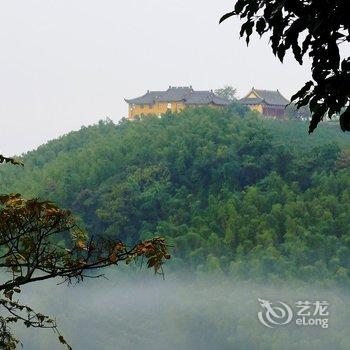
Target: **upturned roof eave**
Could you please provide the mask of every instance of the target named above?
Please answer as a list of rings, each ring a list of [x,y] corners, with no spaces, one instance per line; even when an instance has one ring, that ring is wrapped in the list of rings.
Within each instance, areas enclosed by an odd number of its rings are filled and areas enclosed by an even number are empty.
[[[250,97],[249,97],[252,93],[257,97],[254,99],[261,99],[261,103],[263,103],[269,106],[286,106],[291,102],[281,94],[279,90],[261,90],[253,88],[252,88],[248,94],[239,101],[245,102],[242,101],[252,99],[254,98]],[[279,103],[272,103],[275,102],[279,102],[277,101],[270,101],[270,99],[275,100],[277,96],[277,100],[280,100]]]

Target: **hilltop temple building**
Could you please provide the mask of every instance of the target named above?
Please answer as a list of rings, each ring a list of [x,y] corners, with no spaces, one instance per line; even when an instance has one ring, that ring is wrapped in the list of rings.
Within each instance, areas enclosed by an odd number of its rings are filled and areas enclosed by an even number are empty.
[[[124,99],[129,105],[129,113],[128,118],[132,120],[136,117],[151,115],[155,115],[160,116],[169,111],[172,112],[179,112],[189,107],[202,107],[207,106],[209,107],[220,108],[228,106],[231,102],[218,96],[212,91],[194,91],[192,87],[170,87],[165,91],[147,91],[147,93],[140,97],[132,99]]]
[[[252,110],[260,112],[263,116],[278,119],[284,119],[286,114],[285,111],[286,106],[290,103],[279,91],[259,90],[252,88],[248,95],[239,101],[241,103],[247,106]]]

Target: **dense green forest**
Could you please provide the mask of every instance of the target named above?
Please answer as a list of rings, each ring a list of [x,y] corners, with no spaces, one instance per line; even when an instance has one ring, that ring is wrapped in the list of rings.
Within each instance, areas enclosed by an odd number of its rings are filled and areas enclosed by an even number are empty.
[[[52,200],[64,207],[69,208],[80,217],[83,225],[93,234],[117,235],[131,243],[138,240],[160,235],[168,237],[173,257],[168,268],[183,268],[198,272],[211,272],[239,278],[285,278],[338,280],[341,284],[350,282],[350,152],[348,148],[349,136],[342,133],[331,123],[323,123],[312,136],[307,136],[307,123],[299,121],[266,121],[242,107],[234,105],[227,110],[195,109],[176,114],[168,114],[162,118],[150,117],[134,122],[123,120],[116,126],[110,119],[82,129],[50,142],[23,156],[24,168],[4,166],[0,169],[0,192],[20,192],[26,196],[37,196]]]

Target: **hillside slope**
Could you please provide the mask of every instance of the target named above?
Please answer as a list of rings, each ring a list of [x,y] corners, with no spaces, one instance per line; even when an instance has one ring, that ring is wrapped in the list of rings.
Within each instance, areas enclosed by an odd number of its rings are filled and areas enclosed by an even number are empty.
[[[50,199],[72,210],[80,217],[89,231],[95,234],[116,234],[130,242],[156,235],[166,235],[173,246],[173,265],[218,273],[227,272],[235,276],[248,277],[278,276],[282,278],[293,277],[304,279],[323,277],[348,282],[350,265],[350,180],[349,171],[350,157],[346,148],[349,137],[331,125],[324,125],[312,136],[306,135],[307,125],[301,122],[279,122],[259,120],[252,114],[243,110],[219,111],[202,109],[185,111],[179,115],[168,115],[163,118],[149,118],[135,122],[124,121],[116,125],[109,121],[85,128],[50,142],[25,155],[23,169],[5,166],[0,169],[0,192],[20,192],[28,196],[38,196]]]

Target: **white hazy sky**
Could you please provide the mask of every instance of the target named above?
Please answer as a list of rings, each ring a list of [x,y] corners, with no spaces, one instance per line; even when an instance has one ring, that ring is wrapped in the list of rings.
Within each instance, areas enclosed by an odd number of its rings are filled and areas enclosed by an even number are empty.
[[[41,0],[0,0],[0,123],[1,127],[0,152],[7,155],[19,154],[35,148],[45,142],[68,132],[108,117],[115,121],[127,115],[127,106],[123,98],[137,97],[149,89],[166,89],[169,85],[176,86],[192,85],[196,89],[214,89],[227,84],[237,87],[239,96],[245,95],[252,86],[267,89],[279,89],[289,98],[310,76],[308,65],[301,67],[290,56],[283,65],[273,56],[267,40],[254,39],[248,49],[243,39],[239,40],[239,19],[218,25],[218,21],[221,15],[232,8],[233,0]]]

